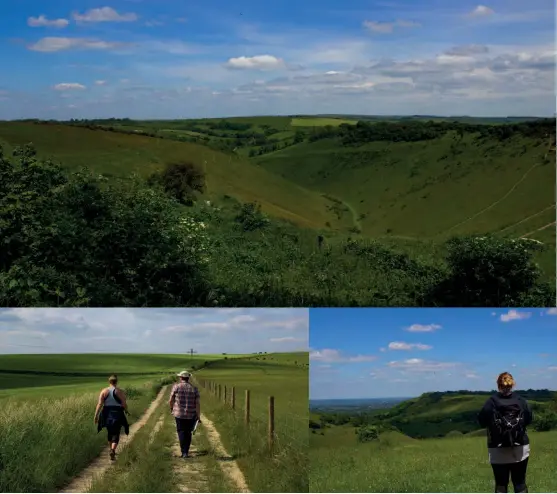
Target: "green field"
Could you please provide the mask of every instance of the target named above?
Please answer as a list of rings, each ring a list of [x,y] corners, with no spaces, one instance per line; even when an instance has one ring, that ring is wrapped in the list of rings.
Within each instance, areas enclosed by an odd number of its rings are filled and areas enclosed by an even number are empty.
[[[358,444],[353,428],[337,427],[338,431],[327,430],[324,436],[310,434],[310,492],[492,492],[494,488],[491,468],[488,461],[486,437],[471,437],[465,436],[453,438],[415,440],[396,432],[386,433],[373,443]],[[557,451],[557,431],[540,433],[530,432],[531,456],[528,468],[527,481],[529,492],[556,492],[557,480],[553,474],[555,458]]]
[[[290,124],[294,127],[317,127],[330,125],[333,126],[338,126],[342,124],[355,124],[358,122],[356,120],[352,120],[336,118],[319,117],[313,118],[306,117],[304,118],[293,118]]]
[[[99,390],[105,386],[108,375],[116,372],[120,378],[119,385],[127,391],[132,424],[140,418],[163,384],[174,383],[176,371],[193,368],[194,377],[213,378],[253,390],[253,425],[249,428],[236,419],[233,412],[202,391],[202,412],[211,420],[234,456],[239,456],[238,461],[252,489],[267,492],[293,492],[304,482],[307,487],[307,364],[307,354],[227,355],[190,355],[121,354],[3,355],[0,373],[0,457],[4,459],[0,475],[0,491],[5,492],[54,492],[64,486],[98,456],[105,444],[105,433],[97,435],[92,418]],[[122,452],[113,469],[91,486],[92,492],[156,492],[158,488],[170,493],[179,491],[181,479],[175,475],[177,466],[170,447],[176,440],[175,426],[168,416],[166,395],[146,424]],[[235,492],[237,488],[220,469],[221,459],[206,431],[201,427],[196,444],[201,453],[195,464],[202,474],[196,489],[200,492]],[[262,397],[266,398],[266,393],[275,393],[277,402],[277,440],[279,449],[271,457],[265,448],[266,434],[257,421]],[[280,456],[296,447],[296,464],[292,463],[294,455]],[[294,441],[286,440],[288,434],[294,434]],[[157,469],[157,477],[150,473],[153,469]],[[57,450],[56,456],[48,453]]]

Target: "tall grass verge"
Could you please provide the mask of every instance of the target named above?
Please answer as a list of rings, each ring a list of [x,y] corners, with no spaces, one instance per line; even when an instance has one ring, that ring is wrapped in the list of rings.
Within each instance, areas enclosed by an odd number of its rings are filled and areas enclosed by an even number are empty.
[[[272,455],[269,450],[267,430],[264,423],[254,420],[248,426],[244,423],[241,411],[236,412],[220,402],[202,389],[202,410],[214,423],[220,435],[227,452],[236,460],[245,477],[250,490],[254,492],[308,492],[309,488],[308,449],[308,437],[307,426],[292,438],[285,434],[281,435],[279,425],[277,425],[277,435]]]
[[[19,400],[5,399],[0,410],[0,492],[53,492],[64,486],[96,457],[107,443],[105,430],[97,434],[97,427],[93,421],[95,407],[98,396],[98,392],[88,392],[82,395],[74,394],[65,398],[55,399],[49,398],[34,400],[29,403]],[[154,389],[146,386],[140,387],[128,388],[130,416],[129,420],[132,424],[140,417],[154,396]]]

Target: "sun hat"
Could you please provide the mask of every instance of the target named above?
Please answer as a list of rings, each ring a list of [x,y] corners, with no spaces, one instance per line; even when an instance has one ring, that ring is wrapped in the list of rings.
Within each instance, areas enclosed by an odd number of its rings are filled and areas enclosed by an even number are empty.
[[[187,371],[182,371],[176,375],[179,377],[189,377],[193,376]]]

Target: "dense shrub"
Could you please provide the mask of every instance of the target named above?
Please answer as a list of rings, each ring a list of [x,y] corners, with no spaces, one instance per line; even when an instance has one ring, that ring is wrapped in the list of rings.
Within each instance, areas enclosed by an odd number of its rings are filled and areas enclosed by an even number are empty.
[[[557,428],[557,412],[550,410],[545,411],[534,415],[533,427],[536,431],[540,432],[549,431],[553,429]]]
[[[379,439],[379,432],[377,427],[373,426],[363,426],[357,429],[358,441],[362,443],[371,441]]]
[[[205,187],[205,173],[196,165],[189,162],[183,162],[179,163],[174,163],[167,165],[163,171],[152,175],[149,181],[152,184],[160,184],[169,195],[183,204],[192,205],[195,199],[196,192],[204,193]]]
[[[205,303],[208,291],[205,276],[205,269],[208,259],[199,225],[188,217],[175,201],[147,187],[138,179],[107,184],[104,179],[85,170],[68,175],[52,163],[37,161],[33,148],[16,149],[14,160],[9,160],[0,153],[0,292],[0,304],[6,306],[131,306],[161,306]]]
[[[540,272],[533,260],[533,253],[543,249],[543,245],[524,239],[505,239],[487,236],[454,238],[447,242],[448,254],[446,259],[450,272],[449,276],[433,289],[432,305],[467,307],[488,307],[533,306],[553,306],[555,302],[555,292],[553,287],[539,283]],[[529,303],[525,304],[526,299]]]

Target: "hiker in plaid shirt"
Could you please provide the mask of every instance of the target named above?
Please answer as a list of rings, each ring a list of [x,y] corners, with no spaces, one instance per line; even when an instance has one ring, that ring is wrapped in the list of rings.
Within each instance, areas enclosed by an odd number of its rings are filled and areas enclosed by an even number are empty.
[[[192,435],[196,422],[200,420],[200,398],[198,389],[190,383],[191,374],[187,371],[183,371],[178,374],[180,382],[174,385],[171,391],[169,402],[170,410],[175,418],[178,437],[180,444],[182,458],[188,458]]]

